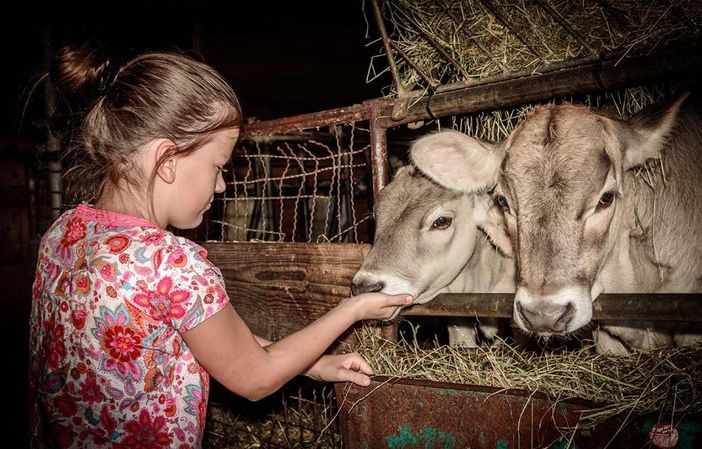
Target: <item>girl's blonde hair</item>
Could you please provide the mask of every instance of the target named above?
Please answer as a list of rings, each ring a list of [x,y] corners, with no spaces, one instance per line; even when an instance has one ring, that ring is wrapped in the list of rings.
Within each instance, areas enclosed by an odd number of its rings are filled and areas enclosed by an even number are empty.
[[[153,139],[168,138],[176,144],[174,149],[161,157],[148,181],[147,189],[150,197],[157,168],[169,158],[186,155],[206,144],[215,132],[223,129],[241,127],[242,113],[238,99],[228,82],[210,66],[182,54],[163,52],[145,53],[121,65],[101,56],[97,50],[81,47],[65,47],[58,53],[50,74],[54,86],[67,107],[72,122],[77,124],[64,140],[67,169],[64,174],[65,200],[72,204],[79,202],[95,203],[106,189],[114,188],[122,180],[143,188],[145,179],[140,179],[134,165],[135,155],[140,147]]]

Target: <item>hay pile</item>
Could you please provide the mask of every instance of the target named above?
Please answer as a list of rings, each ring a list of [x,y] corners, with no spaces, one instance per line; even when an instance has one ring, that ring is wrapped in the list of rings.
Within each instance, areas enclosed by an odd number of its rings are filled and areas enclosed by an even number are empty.
[[[317,383],[307,379],[300,378],[293,381],[281,391],[262,401],[254,403],[245,400],[227,391],[223,387],[213,384],[204,436],[203,447],[209,449],[300,449],[304,448],[327,449],[337,449],[342,446],[339,425],[336,419],[336,406],[333,391],[328,384]]]
[[[565,0],[387,0],[382,2],[384,23],[392,42],[393,54],[404,90],[421,89],[462,81],[474,80],[520,72],[535,72],[555,63],[582,58],[597,58],[606,53],[614,53],[623,57],[649,53],[658,48],[679,42],[699,40],[702,30],[702,3],[696,0],[670,0],[652,1],[630,0],[604,0],[580,2]],[[388,64],[382,51],[370,61],[368,82],[387,70]],[[394,93],[394,86],[385,89],[388,96]]]
[[[586,345],[576,350],[559,350],[538,353],[514,348],[508,345],[470,350],[442,345],[419,344],[415,334],[409,341],[393,342],[382,339],[372,326],[363,326],[355,332],[359,342],[355,349],[368,360],[376,375],[399,378],[448,382],[545,393],[557,402],[575,398],[591,401],[593,406],[584,412],[577,428],[593,426],[617,415],[625,420],[650,413],[657,413],[672,420],[692,414],[702,413],[702,344],[678,349],[635,352],[629,355],[596,354],[593,347]],[[332,389],[327,385],[299,379],[303,384],[293,382],[282,391],[261,402],[251,403],[213,385],[203,447],[210,449],[239,448],[288,449],[308,448],[331,449],[342,447],[337,407]],[[410,327],[416,335],[418,328]]]
[[[395,343],[383,339],[366,326],[358,331],[359,344],[356,350],[367,359],[377,375],[393,377],[458,383],[545,393],[557,400],[580,398],[591,401],[596,405],[582,415],[581,425],[594,425],[616,415],[632,416],[655,412],[677,416],[702,412],[702,345],[646,352],[638,351],[626,356],[596,353],[591,345],[575,351],[558,350],[539,354],[515,349],[507,345],[471,350],[441,345],[426,349],[418,345],[416,341]]]

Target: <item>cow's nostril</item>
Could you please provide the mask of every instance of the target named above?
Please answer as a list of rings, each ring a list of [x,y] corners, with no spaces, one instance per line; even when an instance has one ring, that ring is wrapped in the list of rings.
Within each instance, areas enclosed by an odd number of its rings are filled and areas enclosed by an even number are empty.
[[[531,331],[535,330],[534,327],[529,319],[530,316],[533,317],[533,313],[530,312],[523,307],[520,302],[516,302],[516,308],[518,313],[524,324],[527,329]]]
[[[384,287],[384,282],[380,281],[376,282],[364,281],[358,282],[353,282],[351,287],[352,293],[354,296],[362,294],[362,293],[375,292],[381,291]]]
[[[556,320],[553,325],[553,330],[557,332],[562,332],[566,330],[569,323],[572,319],[574,315],[575,309],[572,303],[568,302],[565,306],[562,307],[562,312]]]

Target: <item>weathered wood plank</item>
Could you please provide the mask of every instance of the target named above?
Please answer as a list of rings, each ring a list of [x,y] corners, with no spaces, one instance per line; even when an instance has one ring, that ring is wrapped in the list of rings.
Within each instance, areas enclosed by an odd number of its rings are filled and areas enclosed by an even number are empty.
[[[370,249],[370,244],[315,244],[293,243],[232,243],[208,242],[202,244],[207,250],[209,259],[220,268],[226,283],[226,288],[233,305],[255,334],[273,340],[278,340],[304,327],[331,309],[341,300],[349,296],[351,281],[361,262]]]

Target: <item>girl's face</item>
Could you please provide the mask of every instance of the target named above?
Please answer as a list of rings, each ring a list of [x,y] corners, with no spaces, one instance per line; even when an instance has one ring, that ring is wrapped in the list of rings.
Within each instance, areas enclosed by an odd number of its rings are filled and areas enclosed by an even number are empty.
[[[170,186],[166,204],[162,203],[156,206],[162,208],[166,213],[164,217],[166,224],[181,229],[189,229],[197,227],[202,221],[204,212],[209,209],[215,192],[219,193],[224,192],[226,187],[222,174],[223,169],[229,161],[240,132],[238,128],[231,128],[217,131],[207,144],[186,156],[173,159],[175,166],[175,180]]]

